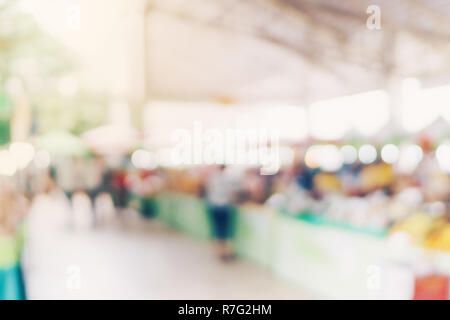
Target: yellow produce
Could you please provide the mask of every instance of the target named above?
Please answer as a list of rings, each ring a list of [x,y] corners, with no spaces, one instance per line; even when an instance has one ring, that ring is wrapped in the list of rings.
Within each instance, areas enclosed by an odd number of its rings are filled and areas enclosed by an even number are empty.
[[[432,249],[447,251],[450,251],[450,224],[446,223],[445,225],[432,231],[428,237],[425,243],[425,246]]]
[[[402,231],[407,233],[411,236],[412,243],[417,244],[422,244],[425,240],[432,229],[435,222],[433,218],[429,215],[422,213],[415,213],[404,220],[397,223],[391,228],[390,232],[393,233]]]

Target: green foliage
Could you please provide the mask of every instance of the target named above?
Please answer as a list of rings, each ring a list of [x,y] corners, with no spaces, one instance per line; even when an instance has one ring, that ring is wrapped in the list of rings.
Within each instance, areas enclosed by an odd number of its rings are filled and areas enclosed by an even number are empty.
[[[11,77],[15,77],[24,78],[25,74],[18,67],[18,62],[26,60],[32,61],[36,69],[36,75],[43,78],[51,76],[60,76],[67,72],[74,70],[75,65],[73,61],[63,45],[58,41],[41,29],[35,20],[32,15],[23,13],[17,8],[17,1],[13,0],[6,0],[5,4],[0,8],[0,84],[5,82]]]
[[[35,101],[38,106],[37,118],[39,125],[39,132],[44,133],[56,129],[65,130],[77,135],[95,127],[102,125],[105,121],[105,117],[107,113],[108,100],[107,96],[89,94],[85,92],[81,92],[73,97],[63,97],[59,95],[49,92],[43,94]]]
[[[77,134],[104,123],[108,101],[107,96],[95,96],[86,92],[77,93],[74,97],[64,97],[59,94],[58,89],[59,80],[65,75],[75,72],[77,68],[76,60],[71,56],[66,47],[51,35],[42,30],[31,14],[22,13],[19,9],[17,0],[2,0],[0,6],[0,91],[4,90],[7,81],[12,77],[22,79],[37,120],[39,133],[43,133],[55,129],[62,129]],[[36,81],[40,84],[37,90],[33,85]]]

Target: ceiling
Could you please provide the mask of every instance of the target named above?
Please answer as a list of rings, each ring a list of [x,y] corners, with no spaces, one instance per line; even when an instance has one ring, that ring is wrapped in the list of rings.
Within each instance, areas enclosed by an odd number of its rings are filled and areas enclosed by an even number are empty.
[[[189,0],[24,0],[20,0],[30,6],[38,21],[55,36],[65,42],[71,53],[78,56],[82,83],[93,90],[110,92],[113,96],[139,103],[148,100],[237,102],[242,104],[263,103],[277,103],[305,105],[318,100],[371,90],[397,88],[400,81],[407,77],[419,77],[425,87],[450,83],[450,0]],[[79,30],[67,29],[66,4],[80,5],[81,23]],[[366,9],[371,5],[379,6],[381,15],[381,30],[369,30],[365,24],[369,16]]]
[[[206,100],[212,99],[248,102],[261,101],[305,103],[330,97],[386,87],[390,80],[417,76],[425,81],[447,81],[450,74],[450,2],[443,0],[270,0],[154,0],[148,2],[148,80],[149,96],[154,99]],[[366,9],[371,5],[379,6],[381,14],[381,30],[369,30],[365,24],[369,16]]]

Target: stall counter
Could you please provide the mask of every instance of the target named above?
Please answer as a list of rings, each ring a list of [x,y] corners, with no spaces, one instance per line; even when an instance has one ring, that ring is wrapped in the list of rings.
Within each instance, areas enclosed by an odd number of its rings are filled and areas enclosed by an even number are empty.
[[[287,215],[270,208],[253,204],[240,206],[237,210],[236,229],[234,241],[236,252],[242,258],[247,259],[272,270],[276,275],[309,290],[321,297],[336,299],[366,299],[391,298],[408,299],[412,289],[408,287],[411,283],[410,279],[397,283],[404,288],[384,292],[373,283],[373,279],[382,278],[387,271],[401,269],[411,273],[411,265],[424,257],[430,257],[439,272],[450,275],[450,254],[443,252],[435,252],[419,247],[396,244],[380,233],[362,232],[314,222]],[[204,201],[192,195],[169,192],[158,196],[158,218],[174,228],[181,230],[198,239],[205,240],[209,238],[209,224],[207,210]]]

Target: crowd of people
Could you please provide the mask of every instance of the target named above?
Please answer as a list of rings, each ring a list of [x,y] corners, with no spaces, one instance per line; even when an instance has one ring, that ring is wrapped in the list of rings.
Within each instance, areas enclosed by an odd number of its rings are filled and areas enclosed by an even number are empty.
[[[243,167],[219,165],[197,166],[186,168],[156,168],[151,170],[135,169],[127,157],[113,163],[102,156],[53,159],[51,166],[44,170],[26,172],[15,178],[15,183],[4,182],[0,192],[0,234],[14,234],[26,214],[28,205],[36,194],[59,190],[63,191],[70,203],[76,194],[85,194],[90,200],[92,207],[92,227],[102,223],[95,203],[101,195],[109,196],[114,204],[110,209],[119,212],[127,209],[133,196],[143,200],[136,209],[141,212],[144,218],[152,218],[157,214],[158,208],[154,200],[158,193],[168,190],[189,193],[204,199],[207,204],[211,226],[211,236],[216,239],[218,255],[224,260],[232,260],[234,256],[230,240],[233,235],[233,217],[235,207],[248,202],[274,207],[285,213],[300,214],[306,211],[324,215],[361,226],[367,225],[386,228],[420,210],[424,210],[433,215],[446,220],[449,213],[450,188],[449,175],[436,169],[433,153],[426,153],[416,169],[407,175],[396,171],[394,166],[379,159],[370,164],[364,164],[359,161],[344,165],[339,170],[332,172],[308,164],[304,159],[304,153],[299,152],[291,165],[282,167],[275,175],[261,175],[258,167]]]

